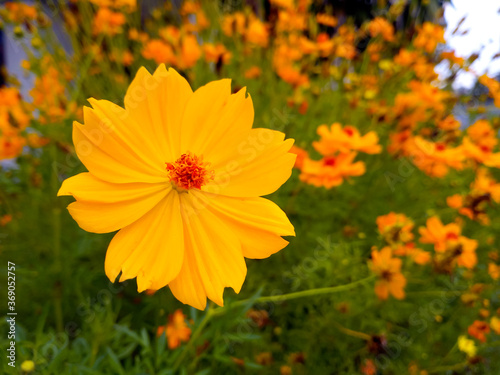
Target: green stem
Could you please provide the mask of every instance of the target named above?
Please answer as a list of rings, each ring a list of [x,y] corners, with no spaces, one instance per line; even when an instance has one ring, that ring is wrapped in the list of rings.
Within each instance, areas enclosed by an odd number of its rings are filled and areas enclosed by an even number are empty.
[[[343,326],[336,322],[333,322],[333,325],[340,331],[345,334],[349,336],[358,338],[367,341],[371,340],[371,336],[365,333],[352,330]]]
[[[421,296],[426,296],[433,297],[438,296],[436,297],[443,296],[458,296],[461,294],[460,291],[414,291],[412,292],[408,292],[407,295],[408,297]]]
[[[446,366],[441,366],[430,369],[427,372],[430,374],[445,372],[451,371],[460,370],[469,365],[469,362],[467,361],[465,362],[459,363],[454,365]]]
[[[62,269],[61,252],[61,210],[58,204],[57,197],[53,209],[53,244],[54,266],[54,274],[56,275],[56,279],[54,287],[54,311],[57,331],[62,333],[63,329],[62,296],[62,290],[61,273]],[[57,171],[53,168],[52,178],[51,182],[54,195],[55,197],[59,186]],[[55,144],[52,144],[51,153],[53,163],[57,163],[57,148]]]
[[[331,287],[318,288],[297,292],[280,295],[272,296],[266,296],[255,299],[254,302],[255,304],[259,303],[268,302],[281,302],[300,298],[313,296],[326,294],[330,294],[349,290],[358,285],[362,284],[366,282],[374,279],[377,275],[372,275],[363,279],[352,282],[348,284]],[[222,313],[220,310],[224,310],[229,309],[250,303],[251,299],[245,299],[232,304],[226,308],[219,308],[215,310],[215,314],[218,315]]]
[[[191,349],[191,348],[201,334],[203,330],[209,322],[214,315],[214,310],[211,303],[209,306],[207,310],[203,319],[192,335],[190,339],[178,357],[173,366],[173,372],[177,371],[182,362]]]

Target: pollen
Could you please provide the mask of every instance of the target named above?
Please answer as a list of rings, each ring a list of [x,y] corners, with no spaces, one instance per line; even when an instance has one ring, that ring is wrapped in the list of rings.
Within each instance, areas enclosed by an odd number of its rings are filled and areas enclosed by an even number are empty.
[[[178,188],[182,190],[199,189],[210,181],[214,179],[214,171],[210,167],[210,163],[207,162],[203,162],[203,157],[199,157],[189,152],[182,154],[174,163],[166,163],[166,168],[170,181]]]
[[[335,166],[336,162],[336,161],[335,157],[331,156],[326,156],[328,157],[324,157],[323,161],[323,165],[326,166]]]
[[[354,133],[354,130],[353,129],[349,127],[345,127],[343,130],[343,132],[347,134],[350,137],[352,137]]]
[[[444,144],[440,143],[436,143],[436,147],[435,145],[437,151],[443,151],[447,148],[446,147]]]

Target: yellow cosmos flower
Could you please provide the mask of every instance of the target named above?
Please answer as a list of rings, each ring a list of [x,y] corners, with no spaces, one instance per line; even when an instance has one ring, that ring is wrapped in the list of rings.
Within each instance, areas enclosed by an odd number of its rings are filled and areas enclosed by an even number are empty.
[[[468,357],[473,357],[477,354],[477,349],[473,340],[470,339],[463,335],[458,338],[458,346],[459,350],[467,354]]]
[[[77,155],[89,171],[65,180],[58,195],[72,195],[76,200],[67,209],[83,230],[98,233],[119,231],[110,243],[105,259],[105,272],[112,282],[121,274],[120,281],[136,277],[139,292],[149,289],[156,290],[168,285],[177,300],[200,309],[205,309],[207,297],[219,305],[223,304],[224,287],[230,287],[239,293],[246,275],[245,258],[265,259],[288,244],[281,236],[294,236],[294,229],[285,214],[277,205],[261,197],[275,191],[289,178],[296,156],[288,152],[294,142],[280,132],[267,129],[252,129],[254,114],[252,101],[244,89],[231,95],[231,81],[227,79],[212,82],[193,92],[188,82],[173,69],[160,65],[153,75],[141,68],[127,91],[123,108],[105,100],[88,99],[93,108],[84,107],[84,124],[74,123],[73,140]]]

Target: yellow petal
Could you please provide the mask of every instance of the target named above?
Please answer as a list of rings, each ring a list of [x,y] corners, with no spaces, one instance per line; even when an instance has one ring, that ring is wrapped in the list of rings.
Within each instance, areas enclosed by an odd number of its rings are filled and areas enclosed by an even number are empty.
[[[189,100],[186,107],[182,121],[181,152],[184,153],[188,151],[201,155],[206,147],[205,141],[206,137],[210,137],[212,132],[218,132],[217,128],[219,124],[220,118],[231,95],[231,80],[227,79],[220,80],[211,82],[197,89]]]
[[[175,161],[180,155],[181,123],[187,103],[193,94],[192,90],[188,82],[171,67],[168,71],[162,63],[152,75],[142,66],[128,89],[124,102],[125,106],[133,121],[141,125],[141,129],[148,138],[156,141],[159,153],[165,161]]]
[[[130,201],[143,198],[159,192],[165,192],[171,188],[171,184],[167,182],[155,184],[143,183],[132,183],[116,184],[107,182],[94,177],[91,173],[85,172],[69,178],[63,181],[61,188],[58,192],[58,196],[65,196],[69,195],[73,196],[76,200],[81,201],[100,203],[109,203]]]
[[[93,175],[105,181],[118,183],[141,182],[147,182],[152,183],[166,181],[165,161],[163,157],[159,155],[152,143],[153,139],[146,137],[130,119],[124,110],[110,102],[88,99],[94,108],[84,107],[84,125],[75,122],[73,128],[73,140],[76,152],[81,161]]]
[[[179,274],[184,257],[184,245],[182,221],[178,193],[172,190],[168,195],[150,211],[137,221],[119,231],[111,242],[106,255],[105,268],[106,274],[113,283],[121,270],[120,281],[137,277],[138,292],[148,289],[158,289],[165,286]]]
[[[253,104],[251,98],[246,96],[246,89],[241,89],[238,93],[231,95],[231,81],[227,79],[212,82],[196,90],[194,94],[189,101],[182,122],[183,133],[181,150],[183,153],[189,151],[205,157],[207,161],[214,162],[212,155],[217,154],[219,149],[227,152],[225,140],[230,139],[232,134],[239,134],[248,132],[252,127],[254,116]]]
[[[293,144],[293,139],[284,140],[284,133],[260,128],[254,129],[242,136],[233,136],[233,152],[228,152],[223,148],[219,151],[225,155],[220,162],[214,162],[215,180],[201,189],[213,193],[236,197],[255,197],[270,194],[278,189],[290,176],[297,155],[288,152]],[[206,160],[212,162],[213,158]]]
[[[146,184],[142,183],[114,184],[99,180],[88,173],[83,173],[63,181],[64,182],[57,195],[72,195],[78,200],[68,206],[69,212],[81,228],[87,231],[97,233],[104,233],[116,231],[136,221],[155,206],[171,189],[171,184]]]
[[[169,286],[174,296],[181,302],[194,307],[200,310],[204,310],[206,308],[207,300],[207,295],[202,281],[195,263],[194,254],[192,250],[187,248],[187,244],[185,244],[185,250],[183,264],[181,270],[176,279],[169,283]]]
[[[235,234],[241,243],[243,255],[248,258],[259,259],[266,258],[284,248],[289,243],[280,237],[283,236],[295,236],[294,228],[283,211],[274,203],[266,199],[260,197],[243,199],[203,193],[199,192],[192,192],[200,202],[204,202],[200,206],[204,205],[227,225],[229,231]]]
[[[239,240],[217,216],[207,209],[197,206],[190,194],[180,194],[184,226],[185,250],[185,259],[180,274],[169,285],[175,297],[184,303],[189,304],[202,310],[206,305],[202,302],[203,294],[219,305],[223,306],[223,292],[225,287],[232,287],[238,294],[246,276],[246,266]]]

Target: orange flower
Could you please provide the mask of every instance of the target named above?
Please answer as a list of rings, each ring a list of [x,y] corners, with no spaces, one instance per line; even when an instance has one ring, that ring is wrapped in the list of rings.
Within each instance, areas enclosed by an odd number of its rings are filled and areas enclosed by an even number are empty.
[[[456,244],[461,233],[461,228],[455,223],[444,225],[438,217],[433,216],[427,220],[426,227],[419,227],[419,233],[421,234],[420,243],[434,244],[434,247],[437,252],[444,252],[448,248],[450,244]]]
[[[304,36],[300,36],[298,39],[298,47],[301,53],[306,54],[312,54],[316,52],[317,51],[317,47],[315,43]]]
[[[447,200],[447,205],[451,208],[458,209],[462,207],[463,207],[463,198],[460,194],[456,194],[449,197],[447,197],[446,202]]]
[[[168,341],[168,346],[170,349],[174,349],[180,346],[181,342],[186,342],[189,340],[191,333],[191,329],[186,325],[185,318],[186,318],[181,309],[177,309],[173,314],[169,315],[169,321],[166,327],[166,334]],[[161,336],[165,331],[165,326],[159,326],[157,330],[157,336]]]
[[[176,66],[182,69],[190,68],[193,67],[202,55],[202,51],[195,36],[191,34],[187,34],[181,35],[177,28],[169,26],[160,30],[160,35],[163,40],[159,39],[152,39],[146,43],[142,52],[143,57],[154,60],[158,64],[163,63]]]
[[[124,10],[131,11],[135,10],[137,6],[137,1],[135,0],[90,0],[90,2],[100,7],[111,7],[116,9],[123,8]]]
[[[198,32],[208,28],[210,24],[207,18],[205,12],[201,8],[200,2],[194,1],[184,1],[181,8],[180,13],[183,17],[183,29],[190,32]],[[194,18],[187,17],[190,15],[194,16]]]
[[[363,365],[361,367],[361,371],[363,375],[376,375],[377,371],[377,369],[374,363],[371,359],[367,359]]]
[[[420,169],[429,175],[435,177],[443,177],[448,173],[449,167],[459,170],[463,168],[463,162],[465,155],[461,147],[452,148],[441,142],[434,143],[426,140],[419,136],[415,136],[407,145],[406,150],[410,155],[415,165]]]
[[[485,165],[485,166],[500,168],[500,153],[493,153],[491,148],[487,146],[474,143],[466,136],[465,136],[462,141],[463,150],[465,155],[469,158]]]
[[[409,257],[416,263],[421,265],[429,263],[431,259],[431,254],[421,249],[415,248],[415,243],[411,242],[400,246],[394,249],[394,255],[401,256],[405,256]]]
[[[403,214],[397,214],[393,212],[389,212],[391,213],[377,217],[376,222],[380,233],[389,244],[402,242],[403,244],[410,241],[414,238],[412,231],[414,224],[412,220],[407,217]]]
[[[201,8],[201,4],[197,1],[191,0],[187,0],[183,2],[180,11],[180,15],[185,16],[191,14],[196,14]]]
[[[14,158],[18,156],[22,153],[23,146],[25,145],[25,139],[17,134],[9,135],[4,134],[0,135],[0,160]]]
[[[4,226],[8,224],[8,223],[12,221],[12,215],[8,214],[6,214],[0,217],[0,226]]]
[[[395,56],[394,61],[397,64],[402,66],[407,67],[411,66],[416,62],[419,55],[417,51],[410,51],[406,49],[401,49],[397,55]]]
[[[455,64],[459,66],[457,67],[463,67],[465,62],[465,59],[461,57],[457,57],[455,53],[455,51],[445,51],[441,53],[441,58],[449,60],[452,65]]]
[[[208,43],[204,43],[203,48],[206,62],[218,63],[220,61],[225,64],[226,64],[230,61],[232,54],[227,50],[223,44],[219,44],[215,45]]]
[[[309,80],[307,75],[300,73],[300,71],[296,69],[292,66],[288,64],[277,68],[277,72],[278,76],[286,82],[294,86],[294,87],[303,86],[309,83]]]
[[[178,66],[182,69],[190,68],[194,66],[200,57],[201,57],[202,53],[201,49],[195,36],[190,34],[183,36],[181,43],[181,50],[180,57],[178,62]]]
[[[36,78],[34,86],[29,93],[33,100],[33,105],[41,112],[40,121],[43,123],[49,123],[61,121],[66,112],[67,102],[67,96],[65,87],[62,83],[62,78],[60,75],[60,71],[53,66],[49,65],[55,63],[52,61],[44,61],[48,66],[43,70],[45,71],[43,75]]]
[[[252,44],[257,45],[261,47],[267,47],[269,39],[269,33],[265,24],[255,17],[252,17],[249,21],[248,27],[245,33],[246,40]]]
[[[478,120],[467,129],[467,133],[473,142],[480,146],[484,146],[490,148],[494,147],[498,144],[497,133],[499,132],[492,128],[491,124],[486,120],[482,119]]]
[[[288,10],[283,10],[278,13],[278,21],[276,25],[276,29],[281,33],[287,31],[289,32],[306,30],[307,26],[308,14],[304,12],[300,12],[299,10],[291,9],[286,9]]]
[[[294,1],[292,0],[270,0],[270,2],[272,5],[286,9],[290,9],[290,10],[294,8]]]
[[[440,255],[436,258],[439,264],[446,266],[445,269],[449,270],[449,266],[454,264],[471,269],[476,265],[477,261],[476,249],[478,245],[477,241],[460,235],[461,231],[460,227],[454,223],[444,225],[438,217],[432,217],[427,220],[427,226],[418,229],[421,235],[420,242],[430,244],[434,244],[434,248]]]
[[[426,264],[430,262],[431,258],[431,254],[423,250],[416,248],[414,248],[414,245],[415,244],[411,243],[406,245],[407,252],[407,256],[409,256],[416,263],[420,265]]]
[[[28,145],[33,148],[37,148],[42,147],[49,143],[49,139],[47,138],[42,137],[35,133],[29,133],[26,138]]]
[[[480,77],[479,78],[479,82],[488,88],[490,96],[494,99],[494,103],[496,107],[500,107],[500,82],[493,78],[489,77],[485,74]]]
[[[12,137],[28,127],[31,117],[25,102],[22,101],[21,96],[17,88],[13,87],[0,87],[0,133],[5,137]],[[41,104],[39,101],[35,104]],[[46,100],[50,100],[49,96]]]
[[[500,277],[500,266],[493,263],[489,263],[488,266],[488,272],[490,276],[493,280],[498,280]]]
[[[122,32],[122,26],[126,21],[125,16],[121,13],[111,11],[109,8],[103,7],[99,8],[95,16],[94,21],[93,29],[95,34],[102,34],[114,35],[118,34]]]
[[[444,30],[441,26],[434,24],[430,22],[425,22],[422,27],[419,27],[417,36],[414,41],[414,46],[422,49],[429,53],[433,52],[435,50],[438,43],[444,43]]]
[[[262,73],[262,70],[257,66],[253,66],[251,67],[245,71],[244,76],[245,78],[250,79],[258,78]]]
[[[177,52],[179,46],[181,41],[182,34],[180,29],[174,26],[170,25],[165,27],[158,30],[158,33],[161,39],[168,43],[172,46],[175,46],[176,52]]]
[[[247,317],[253,320],[253,321],[259,328],[263,328],[264,327],[270,323],[269,315],[267,311],[266,310],[262,310],[250,309],[247,313]]]
[[[168,44],[161,40],[157,39],[154,39],[147,42],[142,52],[143,57],[147,59],[152,59],[158,64],[163,63],[175,65],[176,59],[172,47]]]
[[[476,171],[476,178],[471,185],[472,194],[480,196],[481,195],[486,195],[490,197],[494,201],[497,203],[500,203],[500,184],[491,178],[487,169],[481,168]]]
[[[329,35],[326,33],[319,33],[316,39],[317,49],[320,54],[320,56],[325,57],[329,56],[331,54],[334,47],[334,43],[333,39],[330,39]]]
[[[482,321],[476,320],[472,325],[468,327],[468,331],[469,335],[475,338],[484,343],[487,339],[486,338],[486,334],[490,333],[490,327],[488,323]]]
[[[460,127],[460,122],[452,115],[448,115],[447,117],[437,123],[437,126],[441,129],[447,131],[451,131],[458,130]]]
[[[326,14],[319,13],[317,14],[316,15],[316,21],[319,25],[320,24],[330,27],[336,27],[338,23],[338,21],[334,16]]]
[[[372,38],[374,38],[380,35],[385,40],[389,42],[394,41],[394,28],[392,24],[388,22],[385,18],[377,17],[370,21],[368,25],[368,29]]]
[[[356,55],[356,48],[354,45],[347,43],[342,43],[338,44],[335,50],[335,55],[338,57],[344,58],[348,60],[353,60]]]
[[[463,147],[466,155],[470,158],[491,167],[500,167],[500,153],[493,153],[493,148],[498,144],[498,140],[496,134],[497,133],[486,120],[478,120],[466,130],[469,137],[464,137],[463,142]]]
[[[273,357],[271,352],[264,352],[260,353],[255,356],[255,361],[260,365],[268,365],[272,364],[273,360]]]
[[[382,51],[384,46],[381,44],[373,42],[369,44],[366,50],[369,54],[370,55],[370,59],[372,62],[376,62],[380,60],[381,56],[380,54]]]
[[[388,145],[387,149],[389,153],[398,155],[405,154],[408,147],[408,142],[412,142],[411,135],[411,130],[406,130],[401,132],[395,133],[389,135],[390,140],[390,144]]]
[[[406,279],[400,270],[401,270],[402,260],[397,258],[392,258],[392,251],[390,247],[385,247],[379,251],[375,250],[372,251],[372,261],[368,263],[372,270],[379,278],[375,286],[375,292],[379,299],[384,300],[388,298],[390,293],[395,299],[403,299],[405,296],[404,288],[406,284]]]
[[[302,169],[304,162],[304,160],[309,158],[308,152],[305,150],[295,145],[293,145],[289,152],[297,155],[297,156],[294,167],[300,169]]]
[[[226,36],[232,37],[234,35],[242,35],[245,29],[246,17],[242,12],[236,12],[234,13],[225,15],[222,21],[222,25],[221,25],[223,32]]]
[[[7,14],[9,21],[17,23],[22,23],[32,21],[36,19],[38,13],[35,7],[30,5],[25,4],[18,2],[6,2],[4,5],[9,14]]]
[[[349,176],[359,176],[365,173],[365,167],[364,163],[360,161],[353,163],[353,161],[357,154],[356,152],[351,152],[349,153],[340,154],[337,156],[326,156],[321,160],[317,161],[305,158],[303,162],[301,175],[299,176],[300,180],[308,183],[317,187],[323,186],[328,189],[342,184],[344,179]]]
[[[471,185],[471,192],[464,197],[458,194],[447,198],[447,202],[450,207],[458,210],[460,214],[477,221],[484,225],[489,225],[490,221],[485,211],[491,201],[500,202],[500,184],[491,178],[488,171],[483,168],[479,168],[476,173],[476,178]]]
[[[378,135],[373,131],[369,132],[362,137],[359,132],[355,127],[348,125],[343,127],[338,122],[331,125],[330,129],[325,124],[318,127],[317,132],[321,139],[317,142],[313,142],[313,146],[317,151],[323,155],[331,155],[338,151],[345,153],[352,151],[357,151],[372,154],[381,153],[381,147],[378,143]]]
[[[477,241],[472,239],[467,238],[461,235],[458,240],[458,244],[452,250],[452,255],[455,257],[457,265],[471,269],[477,264],[477,260],[476,249],[478,245]]]

